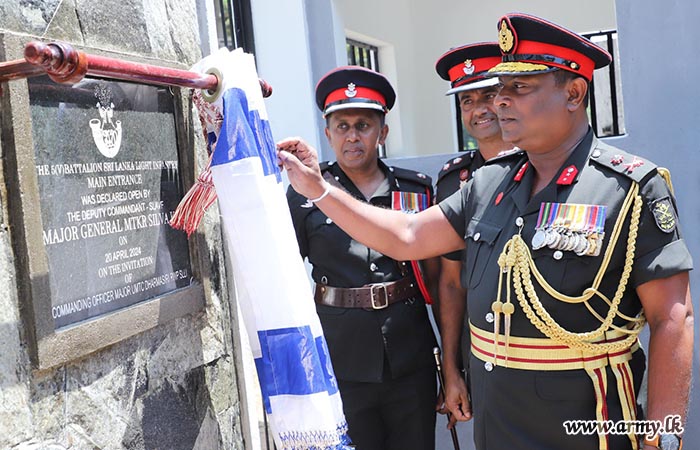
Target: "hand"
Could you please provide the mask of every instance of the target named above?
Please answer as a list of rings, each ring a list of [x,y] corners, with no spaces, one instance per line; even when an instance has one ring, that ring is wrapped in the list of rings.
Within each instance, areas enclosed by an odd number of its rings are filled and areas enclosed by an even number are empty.
[[[276,144],[279,167],[287,170],[289,180],[294,189],[300,194],[308,198],[318,198],[325,190],[326,182],[324,181],[320,171],[316,150],[301,139],[296,137],[283,139]]]
[[[448,425],[448,429],[452,428],[457,421],[467,421],[471,420],[472,416],[471,406],[468,395],[468,391],[464,379],[460,373],[445,377],[445,405],[451,414],[450,422]]]

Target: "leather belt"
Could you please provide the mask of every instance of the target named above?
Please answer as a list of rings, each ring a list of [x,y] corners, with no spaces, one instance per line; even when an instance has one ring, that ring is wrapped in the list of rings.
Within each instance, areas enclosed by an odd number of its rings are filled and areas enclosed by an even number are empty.
[[[392,282],[370,284],[356,288],[340,288],[317,284],[314,296],[316,303],[334,307],[376,309],[383,309],[396,302],[403,301],[420,296],[420,291],[413,277],[408,277]]]

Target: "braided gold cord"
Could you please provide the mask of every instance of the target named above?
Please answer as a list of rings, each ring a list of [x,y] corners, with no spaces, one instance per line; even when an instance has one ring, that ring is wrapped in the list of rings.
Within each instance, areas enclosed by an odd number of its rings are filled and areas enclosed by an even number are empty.
[[[521,236],[517,234],[507,242],[498,261],[502,271],[514,271],[513,286],[519,303],[530,322],[541,332],[549,338],[563,343],[571,348],[599,353],[609,353],[628,348],[636,341],[638,335],[645,323],[644,317],[631,318],[619,312],[619,307],[631,273],[633,264],[642,205],[642,200],[638,194],[639,186],[634,182],[628,193],[614,227],[600,268],[592,286],[586,289],[581,296],[571,297],[557,291],[548,284],[535,265],[528,247]],[[590,313],[601,322],[601,326],[592,331],[580,333],[571,332],[562,327],[547,311],[537,296],[532,279],[532,275],[543,289],[551,296],[557,300],[569,303],[584,303]],[[620,236],[625,217],[632,205],[624,266],[617,289],[611,302],[598,288],[609,265],[616,244]],[[604,319],[587,302],[594,295],[601,297],[611,307]],[[620,341],[595,343],[590,341],[603,337],[612,328],[630,335]],[[623,328],[613,325],[613,320],[618,316],[634,324],[631,329]]]

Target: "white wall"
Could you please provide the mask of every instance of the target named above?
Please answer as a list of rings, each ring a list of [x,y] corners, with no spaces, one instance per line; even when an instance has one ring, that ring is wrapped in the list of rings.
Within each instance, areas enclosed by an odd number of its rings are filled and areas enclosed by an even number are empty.
[[[388,115],[390,120],[389,157],[452,152],[457,147],[451,99],[443,95],[449,85],[437,76],[434,69],[435,62],[440,55],[451,48],[473,42],[496,40],[496,22],[502,14],[515,11],[537,15],[560,24],[579,33],[616,28],[614,0],[589,0],[585,2],[566,2],[555,0],[501,0],[497,2],[478,2],[471,0],[428,1],[412,0],[333,0],[347,33],[364,35],[384,42],[391,51],[384,55],[380,47],[380,66],[388,64],[397,73],[389,75],[397,90],[398,96],[397,108]],[[400,124],[392,126],[391,115],[400,116]],[[391,134],[400,132],[400,139],[392,139]],[[386,56],[393,57],[395,61],[385,61]]]

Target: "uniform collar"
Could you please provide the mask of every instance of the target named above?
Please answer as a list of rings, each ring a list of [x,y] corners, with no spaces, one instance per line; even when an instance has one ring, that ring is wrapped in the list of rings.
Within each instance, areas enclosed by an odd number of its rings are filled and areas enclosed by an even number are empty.
[[[337,162],[330,162],[327,169],[342,186],[350,193],[357,198],[366,201],[364,196],[345,173]],[[389,184],[389,192],[399,190],[398,182],[392,170],[379,158],[377,162],[380,169],[384,174]]]
[[[538,209],[541,201],[556,201],[557,192],[577,182],[590,156],[590,153],[596,142],[591,127],[561,167],[550,184],[541,191],[531,200],[530,195],[534,172],[527,159],[522,161],[512,176],[512,183],[517,184],[511,196],[518,210],[523,214],[529,213],[533,208]]]

